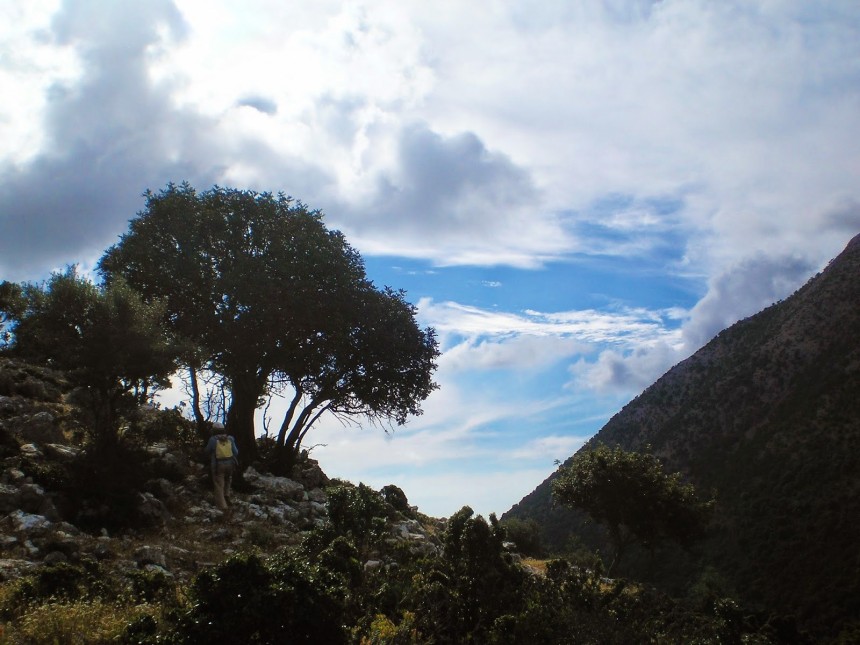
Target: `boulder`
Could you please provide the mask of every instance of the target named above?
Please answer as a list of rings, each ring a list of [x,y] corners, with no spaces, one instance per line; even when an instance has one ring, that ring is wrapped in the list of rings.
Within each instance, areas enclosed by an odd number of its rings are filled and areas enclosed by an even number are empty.
[[[165,570],[167,566],[165,555],[161,547],[145,545],[134,551],[134,558],[139,568],[148,565],[155,565]]]
[[[63,435],[61,430],[56,423],[53,415],[46,411],[42,411],[33,415],[24,422],[19,425],[21,438],[26,441],[43,444],[48,443],[60,443],[63,439]]]
[[[138,493],[138,502],[136,511],[136,515],[141,524],[145,526],[155,527],[162,526],[169,520],[171,516],[165,505],[151,493],[145,492],[143,493]]]

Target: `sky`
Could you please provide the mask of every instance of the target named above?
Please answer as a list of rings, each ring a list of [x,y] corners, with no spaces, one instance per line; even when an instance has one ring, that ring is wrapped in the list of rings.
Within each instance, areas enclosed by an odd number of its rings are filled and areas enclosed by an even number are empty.
[[[627,402],[722,329],[793,292],[837,255],[860,229],[860,4],[853,0],[555,0],[419,1],[134,0],[0,0],[0,280],[39,281],[73,263],[87,273],[144,205],[142,193],[186,180],[201,191],[214,185],[286,193],[325,213],[326,226],[341,230],[362,256],[374,283],[405,289],[422,325],[436,328],[442,352],[435,378],[440,387],[405,426],[388,428],[324,419],[306,439],[327,475],[379,487],[394,483],[424,513],[442,517],[469,505],[477,514],[504,513],[554,471]],[[275,428],[283,401],[275,401],[265,414]]]

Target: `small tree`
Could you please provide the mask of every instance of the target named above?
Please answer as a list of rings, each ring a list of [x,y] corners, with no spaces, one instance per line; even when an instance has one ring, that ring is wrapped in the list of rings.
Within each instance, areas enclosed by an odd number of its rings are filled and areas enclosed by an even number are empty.
[[[167,338],[161,324],[163,308],[159,303],[146,304],[122,280],[105,287],[99,287],[77,275],[75,268],[71,267],[63,274],[55,274],[43,285],[26,284],[21,287],[21,306],[17,307],[13,341],[9,350],[14,354],[67,372],[71,381],[77,386],[77,397],[92,416],[90,429],[97,450],[111,447],[117,443],[120,417],[123,411],[147,400],[153,388],[166,384],[168,376],[175,368]]]
[[[709,518],[713,502],[699,500],[692,485],[682,483],[680,473],[666,474],[657,458],[650,453],[627,452],[619,447],[612,449],[600,444],[596,449],[576,454],[570,464],[561,468],[552,486],[553,496],[561,504],[584,511],[594,520],[605,525],[615,552],[607,571],[611,573],[630,544],[638,542],[652,549],[659,541],[672,540],[686,546],[702,534]]]

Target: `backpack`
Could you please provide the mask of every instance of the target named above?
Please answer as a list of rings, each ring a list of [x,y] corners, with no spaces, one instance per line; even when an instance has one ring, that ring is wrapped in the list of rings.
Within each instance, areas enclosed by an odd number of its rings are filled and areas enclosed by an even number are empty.
[[[233,455],[232,443],[228,437],[223,438],[219,438],[216,443],[215,454],[216,459],[231,459]]]

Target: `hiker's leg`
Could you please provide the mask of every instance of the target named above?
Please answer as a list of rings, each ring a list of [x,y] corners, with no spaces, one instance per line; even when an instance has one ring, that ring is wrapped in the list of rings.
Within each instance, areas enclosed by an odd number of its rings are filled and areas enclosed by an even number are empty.
[[[234,469],[234,465],[230,462],[224,472],[224,485],[223,490],[225,502],[229,505],[231,496],[232,478]]]
[[[213,474],[214,494],[216,507],[223,510],[227,507],[224,497],[225,474],[223,469],[220,465],[216,465]]]

